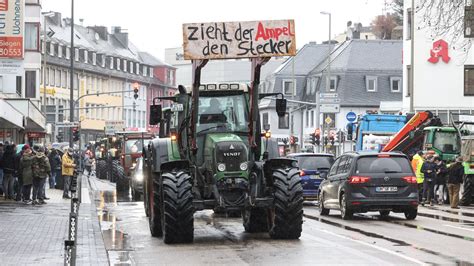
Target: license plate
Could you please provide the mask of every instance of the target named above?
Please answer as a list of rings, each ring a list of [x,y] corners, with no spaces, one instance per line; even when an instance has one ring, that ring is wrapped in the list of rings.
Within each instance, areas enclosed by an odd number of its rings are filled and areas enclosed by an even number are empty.
[[[320,179],[320,176],[318,175],[310,175],[310,179]]]
[[[396,187],[376,187],[376,192],[397,192],[398,190],[398,188]]]

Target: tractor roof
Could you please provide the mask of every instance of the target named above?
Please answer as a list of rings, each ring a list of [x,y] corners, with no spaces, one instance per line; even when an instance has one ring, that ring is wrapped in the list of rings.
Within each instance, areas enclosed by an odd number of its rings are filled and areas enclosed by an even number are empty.
[[[199,90],[202,91],[239,91],[248,92],[249,88],[247,84],[243,83],[208,83],[206,84],[201,84]],[[191,93],[192,91],[192,86],[187,86],[186,88],[187,92]]]

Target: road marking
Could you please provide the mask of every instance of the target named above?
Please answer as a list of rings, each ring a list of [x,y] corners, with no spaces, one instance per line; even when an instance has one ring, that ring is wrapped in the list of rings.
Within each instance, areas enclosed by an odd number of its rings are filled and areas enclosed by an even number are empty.
[[[316,230],[332,235],[337,237],[355,242],[363,245],[368,246],[373,248],[402,258],[409,261],[416,263],[420,265],[426,265],[428,264],[421,261],[395,252],[385,248],[380,247],[367,243],[363,241],[353,239],[349,237],[337,234],[324,229],[319,229],[315,228],[315,230]]]
[[[444,226],[454,228],[468,231],[473,232],[474,232],[474,230],[472,229],[464,228],[460,227],[447,224],[444,224]]]

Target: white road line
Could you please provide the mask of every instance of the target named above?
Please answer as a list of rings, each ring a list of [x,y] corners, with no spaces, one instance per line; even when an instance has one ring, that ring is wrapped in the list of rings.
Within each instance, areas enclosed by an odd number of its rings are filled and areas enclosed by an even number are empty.
[[[353,239],[349,237],[337,234],[324,229],[319,229],[315,228],[315,230],[316,230],[332,235],[337,237],[355,242],[363,245],[368,246],[373,248],[399,257],[412,262],[416,263],[420,265],[427,265],[427,264],[421,261],[395,252],[388,249],[376,246],[372,244],[367,243],[363,241]]]
[[[472,229],[464,228],[460,227],[447,224],[443,224],[444,226],[454,228],[468,231],[473,232],[474,232],[474,230]]]

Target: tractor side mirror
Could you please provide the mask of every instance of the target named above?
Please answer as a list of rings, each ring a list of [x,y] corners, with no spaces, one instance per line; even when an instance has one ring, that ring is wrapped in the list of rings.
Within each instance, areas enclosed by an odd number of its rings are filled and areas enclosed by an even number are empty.
[[[287,107],[287,100],[285,99],[276,99],[276,111],[278,116],[280,117],[284,117],[286,115]]]
[[[162,114],[162,109],[161,105],[151,105],[150,108],[150,118],[149,116],[150,125],[156,125],[160,123],[161,122]]]

